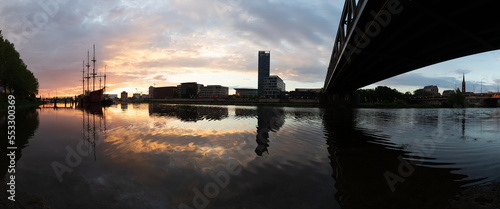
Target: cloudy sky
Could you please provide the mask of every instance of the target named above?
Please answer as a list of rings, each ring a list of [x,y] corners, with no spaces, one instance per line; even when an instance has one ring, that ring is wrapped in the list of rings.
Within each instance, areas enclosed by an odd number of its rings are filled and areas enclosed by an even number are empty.
[[[176,85],[182,82],[196,82],[206,85],[223,85],[231,88],[257,88],[257,54],[259,50],[271,51],[271,74],[279,75],[285,82],[287,90],[298,88],[321,88],[323,85],[344,1],[338,0],[264,0],[253,1],[233,0],[78,0],[4,0],[0,6],[0,28],[4,37],[14,42],[24,61],[39,80],[41,96],[55,95],[57,90],[58,95],[73,95],[81,93],[82,61],[87,60],[87,49],[92,54],[92,44],[96,45],[96,68],[100,74],[106,65],[108,92],[117,94],[122,91],[147,93],[149,85],[161,86]],[[496,91],[500,80],[500,51],[493,51],[442,63],[411,72],[369,86],[386,85],[401,91],[412,91],[427,85],[438,85],[440,91],[461,86],[462,73],[466,74],[468,90],[480,91],[482,81],[483,91]]]

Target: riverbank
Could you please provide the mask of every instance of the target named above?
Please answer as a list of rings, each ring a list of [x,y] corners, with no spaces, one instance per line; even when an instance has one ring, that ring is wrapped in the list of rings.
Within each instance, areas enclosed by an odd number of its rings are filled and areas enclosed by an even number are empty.
[[[500,180],[495,180],[488,184],[472,186],[465,189],[458,195],[454,199],[450,201],[451,208],[456,209],[474,208],[479,209],[496,209],[500,208]]]
[[[321,106],[318,102],[313,100],[295,101],[281,101],[278,99],[273,99],[261,101],[244,101],[222,100],[195,99],[177,99],[161,100],[129,100],[118,103],[139,103],[162,104],[174,104],[197,105],[228,105],[251,106],[260,106],[283,107],[319,107]]]
[[[16,110],[27,109],[31,108],[35,108],[43,104],[42,102],[17,102],[16,100],[15,106]],[[9,110],[8,109],[9,104],[7,102],[3,102],[1,103],[0,104],[0,110],[1,112],[5,112]]]

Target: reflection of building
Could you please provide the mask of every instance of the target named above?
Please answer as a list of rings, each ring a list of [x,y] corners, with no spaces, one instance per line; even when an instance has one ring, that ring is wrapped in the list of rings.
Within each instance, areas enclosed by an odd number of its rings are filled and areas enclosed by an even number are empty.
[[[285,91],[285,84],[282,79],[278,76],[276,75],[272,75],[272,76],[264,78],[263,81],[263,90],[261,95],[267,97],[271,97],[275,98],[280,97],[281,93]]]
[[[219,85],[209,85],[205,86],[202,86],[199,95],[199,97],[204,98],[224,98],[228,96],[228,87],[226,87]]]
[[[202,120],[221,120],[228,117],[228,109],[225,107],[198,106],[186,105],[179,105],[157,104],[149,104],[149,115],[156,116],[177,118],[182,121],[186,121],[195,122]]]
[[[423,89],[424,91],[432,93],[432,95],[439,95],[439,91],[437,86],[431,85],[429,86],[425,86]]]
[[[256,141],[258,145],[255,151],[257,155],[262,156],[263,153],[268,151],[267,148],[269,145],[269,131],[275,132],[279,130],[283,126],[285,121],[284,112],[282,108],[270,107],[257,107],[257,115],[258,121],[257,130]]]
[[[258,54],[258,96],[263,95],[264,81],[265,78],[269,77],[270,73],[270,52],[268,51],[259,51]]]
[[[257,96],[258,94],[258,89],[242,88],[235,88],[236,94],[238,96]]]
[[[195,82],[189,82],[185,83],[182,83],[176,87],[178,88],[178,93],[181,98],[197,98],[203,85],[202,84],[198,84]]]
[[[177,98],[178,96],[178,90],[176,86],[160,87],[155,88],[155,87],[150,86],[149,88],[149,92],[150,98],[157,99],[173,98]]]
[[[126,91],[122,91],[124,92],[121,92],[121,100],[126,100],[128,97],[128,93]]]

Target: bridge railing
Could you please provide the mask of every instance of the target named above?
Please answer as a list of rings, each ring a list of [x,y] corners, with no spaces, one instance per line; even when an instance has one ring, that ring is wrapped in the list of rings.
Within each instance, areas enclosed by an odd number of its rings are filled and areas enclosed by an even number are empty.
[[[334,70],[340,59],[339,59],[342,55],[352,34],[359,17],[363,10],[368,0],[346,0],[344,6],[337,33],[333,49],[329,68],[327,74],[325,85],[325,89],[327,88]]]

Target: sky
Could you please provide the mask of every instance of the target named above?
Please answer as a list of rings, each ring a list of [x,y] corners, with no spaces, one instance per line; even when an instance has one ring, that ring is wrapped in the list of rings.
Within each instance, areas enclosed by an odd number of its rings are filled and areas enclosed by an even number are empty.
[[[92,48],[95,43],[96,69],[99,73],[107,73],[107,93],[118,94],[122,91],[147,94],[149,86],[170,86],[185,82],[196,82],[206,85],[221,85],[229,87],[230,93],[234,93],[233,88],[257,88],[257,55],[260,50],[271,51],[271,74],[280,76],[286,84],[286,90],[290,91],[296,88],[319,88],[323,87],[344,2],[340,0],[272,0],[245,1],[239,0],[89,0],[4,0],[0,6],[0,28],[4,37],[14,43],[23,60],[38,79],[40,84],[39,96],[74,95],[82,93],[82,62],[87,62],[87,50],[92,60]],[[364,87],[371,88],[382,85],[397,89],[402,92],[412,91],[427,85],[437,85],[440,91],[461,87],[462,75],[466,76],[468,91],[494,91],[500,83],[500,51],[492,51],[432,65]]]

